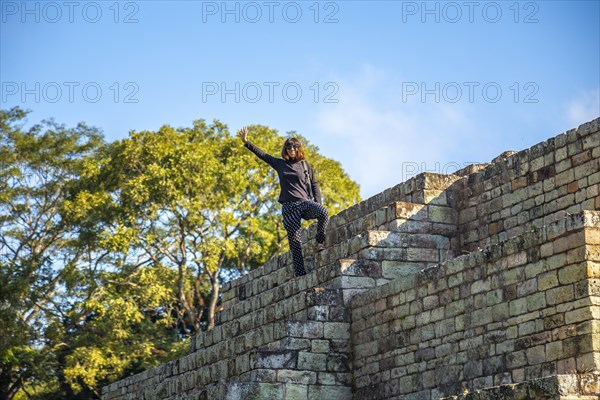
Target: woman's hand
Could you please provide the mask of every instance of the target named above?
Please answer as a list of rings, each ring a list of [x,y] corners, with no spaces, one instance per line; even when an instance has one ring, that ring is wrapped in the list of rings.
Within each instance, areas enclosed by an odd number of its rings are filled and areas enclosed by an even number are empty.
[[[247,137],[249,132],[247,127],[243,127],[238,131],[238,135],[245,144],[247,141]]]

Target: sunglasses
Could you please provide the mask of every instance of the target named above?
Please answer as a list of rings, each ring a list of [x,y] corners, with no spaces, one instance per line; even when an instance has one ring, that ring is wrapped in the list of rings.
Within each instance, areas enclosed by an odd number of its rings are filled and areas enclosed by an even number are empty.
[[[287,144],[286,143],[285,148],[289,150],[293,149],[297,150],[302,146],[298,144]]]

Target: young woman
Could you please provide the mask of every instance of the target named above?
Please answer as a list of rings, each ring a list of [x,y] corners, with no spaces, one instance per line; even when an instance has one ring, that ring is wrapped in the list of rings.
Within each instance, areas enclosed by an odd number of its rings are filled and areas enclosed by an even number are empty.
[[[259,158],[264,161],[277,171],[280,184],[280,192],[279,201],[282,205],[282,211],[283,223],[288,235],[289,244],[293,259],[295,276],[301,276],[306,274],[302,252],[300,235],[301,219],[309,220],[314,219],[318,220],[316,239],[317,243],[317,251],[324,250],[325,234],[328,222],[328,213],[321,203],[321,193],[312,168],[305,160],[304,152],[300,141],[295,138],[288,138],[285,142],[281,151],[282,158],[274,157],[266,153],[248,141],[248,130],[245,126],[238,133],[245,146]]]

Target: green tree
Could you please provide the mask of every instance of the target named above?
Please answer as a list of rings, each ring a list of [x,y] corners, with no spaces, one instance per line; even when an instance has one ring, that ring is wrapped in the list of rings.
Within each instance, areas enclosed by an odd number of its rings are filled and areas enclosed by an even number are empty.
[[[23,131],[19,125],[28,113],[16,107],[10,110],[0,110],[0,399],[11,399],[31,381],[46,381],[56,362],[53,347],[48,345],[44,334],[47,328],[62,316],[64,296],[63,285],[66,280],[71,266],[79,261],[82,254],[70,244],[72,239],[67,228],[61,223],[60,212],[69,185],[77,176],[80,158],[94,151],[103,140],[97,131],[82,124],[70,130],[50,119]]]
[[[126,269],[118,269],[119,253],[93,243],[64,218],[66,200],[72,193],[82,174],[90,168],[92,157],[105,148],[100,132],[81,124],[71,130],[50,120],[22,129],[28,112],[15,108],[0,113],[0,399],[31,398],[50,400],[99,398],[101,386],[121,377],[169,360],[185,351],[185,344],[175,328],[170,316],[171,284],[176,279],[170,270],[158,266],[132,274]]]

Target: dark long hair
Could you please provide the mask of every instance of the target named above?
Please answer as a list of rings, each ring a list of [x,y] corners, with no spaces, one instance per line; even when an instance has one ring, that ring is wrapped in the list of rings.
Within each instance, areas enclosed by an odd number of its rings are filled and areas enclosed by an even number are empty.
[[[286,146],[289,144],[299,146],[297,150],[296,151],[296,157],[294,161],[300,161],[305,159],[305,156],[303,147],[301,143],[297,138],[293,137],[286,139],[286,140],[283,145],[281,152],[282,158],[289,161],[291,159],[290,158],[287,154]]]

